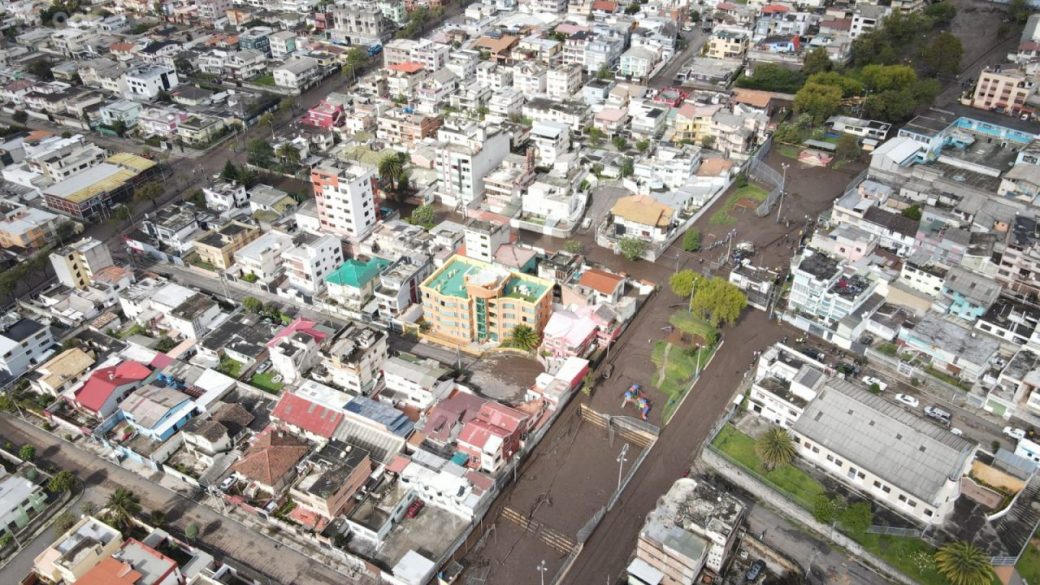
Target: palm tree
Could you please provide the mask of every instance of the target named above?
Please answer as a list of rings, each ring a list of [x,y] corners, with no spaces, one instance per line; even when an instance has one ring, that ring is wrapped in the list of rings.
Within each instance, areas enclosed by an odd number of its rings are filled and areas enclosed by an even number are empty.
[[[47,489],[53,493],[63,493],[71,491],[75,484],[76,480],[75,476],[70,471],[60,471],[49,480]]]
[[[934,555],[937,571],[942,574],[951,585],[989,585],[994,579],[993,569],[989,559],[985,553],[969,542],[963,541],[955,541],[942,546]]]
[[[266,125],[270,128],[272,139],[275,137],[273,125],[274,123],[274,115],[270,112],[266,112],[260,117],[259,122],[262,125]]]
[[[149,201],[153,204],[153,208],[157,208],[158,204],[157,201],[164,191],[163,187],[158,183],[154,181],[149,181],[138,186],[133,195],[134,200],[139,201]]]
[[[138,496],[131,491],[124,488],[117,488],[110,496],[107,501],[106,505],[109,520],[119,527],[125,529],[129,527],[131,520],[141,512],[141,507]]]
[[[781,427],[772,427],[757,439],[755,446],[756,451],[769,471],[778,465],[789,463],[795,455],[795,446],[789,433]]]
[[[507,340],[507,344],[512,347],[526,351],[532,351],[539,345],[540,341],[538,333],[532,328],[526,325],[516,325],[513,329],[510,336]]]
[[[281,158],[285,167],[294,169],[300,162],[300,150],[294,145],[292,143],[286,142],[279,147],[276,154]]]
[[[404,176],[405,172],[403,158],[397,153],[385,155],[378,163],[378,172],[381,179],[389,190],[395,190]]]

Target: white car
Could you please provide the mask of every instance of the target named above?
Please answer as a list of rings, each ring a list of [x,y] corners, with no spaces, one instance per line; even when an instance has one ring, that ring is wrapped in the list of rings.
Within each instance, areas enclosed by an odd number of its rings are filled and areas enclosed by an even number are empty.
[[[953,434],[957,436],[963,436],[963,431],[960,429],[955,427],[950,429],[950,433]]]
[[[899,393],[895,395],[895,400],[913,408],[917,408],[919,405],[918,399],[912,396],[903,393]]]
[[[219,486],[220,490],[225,492],[229,489],[235,484],[236,480],[235,476],[229,476],[222,481]]]
[[[883,392],[888,388],[888,384],[877,378],[872,376],[865,376],[861,378],[863,383],[870,387],[875,384],[876,384],[881,392]]]
[[[1003,427],[1003,434],[1009,437],[1018,440],[1023,440],[1026,436],[1026,432],[1022,429],[1011,427]]]

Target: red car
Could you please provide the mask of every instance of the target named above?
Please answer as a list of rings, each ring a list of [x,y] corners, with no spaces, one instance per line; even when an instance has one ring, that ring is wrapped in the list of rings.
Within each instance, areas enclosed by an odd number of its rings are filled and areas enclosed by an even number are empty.
[[[407,509],[405,517],[410,519],[416,517],[423,508],[424,504],[421,500],[417,499],[411,503]]]

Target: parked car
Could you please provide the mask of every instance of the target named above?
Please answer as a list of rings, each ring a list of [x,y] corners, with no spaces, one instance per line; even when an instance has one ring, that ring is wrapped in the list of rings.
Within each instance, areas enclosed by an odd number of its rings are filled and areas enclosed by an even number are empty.
[[[1026,438],[1026,431],[1018,428],[1008,426],[1003,428],[1003,434],[1007,436],[1016,440],[1021,440]]]
[[[913,408],[919,407],[919,403],[918,399],[912,396],[903,393],[899,393],[895,395],[895,400]]]
[[[232,487],[236,483],[236,478],[233,476],[229,476],[222,481],[219,485],[219,489],[222,491],[226,491]]]
[[[416,499],[408,506],[405,517],[408,518],[415,518],[424,507],[424,504],[422,500]]]
[[[952,415],[948,412],[943,410],[935,406],[928,406],[924,408],[925,415],[947,426],[950,426]]]
[[[273,364],[268,360],[263,361],[257,368],[256,373],[261,374],[267,371]]]
[[[958,428],[954,427],[950,429],[950,433],[955,435],[958,436],[963,436],[963,431]]]
[[[752,582],[758,579],[762,574],[765,568],[765,563],[763,560],[759,559],[752,564],[745,575],[745,581]]]
[[[873,385],[877,385],[879,391],[883,392],[888,388],[888,384],[876,377],[872,376],[865,376],[860,379],[869,387],[872,387]]]

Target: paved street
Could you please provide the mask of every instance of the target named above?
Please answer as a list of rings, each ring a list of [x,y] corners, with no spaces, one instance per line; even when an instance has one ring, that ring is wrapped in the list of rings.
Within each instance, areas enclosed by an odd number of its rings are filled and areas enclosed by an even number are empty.
[[[165,512],[167,525],[181,534],[189,523],[196,523],[201,529],[200,541],[210,552],[242,563],[285,585],[306,585],[315,584],[342,585],[347,578],[331,570],[321,563],[278,544],[273,540],[226,517],[190,499],[181,496],[141,476],[115,465],[81,449],[71,446],[34,426],[4,414],[0,420],[0,435],[16,444],[30,443],[36,445],[38,458],[51,462],[57,467],[71,471],[86,483],[86,502],[103,503],[111,492],[122,486],[139,495],[144,511],[161,510]],[[42,541],[32,543],[30,549],[0,572],[0,583],[16,583],[25,575],[16,573],[31,565],[32,551],[43,550]]]
[[[700,54],[701,47],[705,44],[710,37],[710,33],[704,33],[698,23],[691,32],[680,32],[679,34],[684,37],[687,43],[687,47],[668,63],[655,75],[651,79],[647,86],[658,89],[675,85],[674,80],[679,71],[695,56]]]

